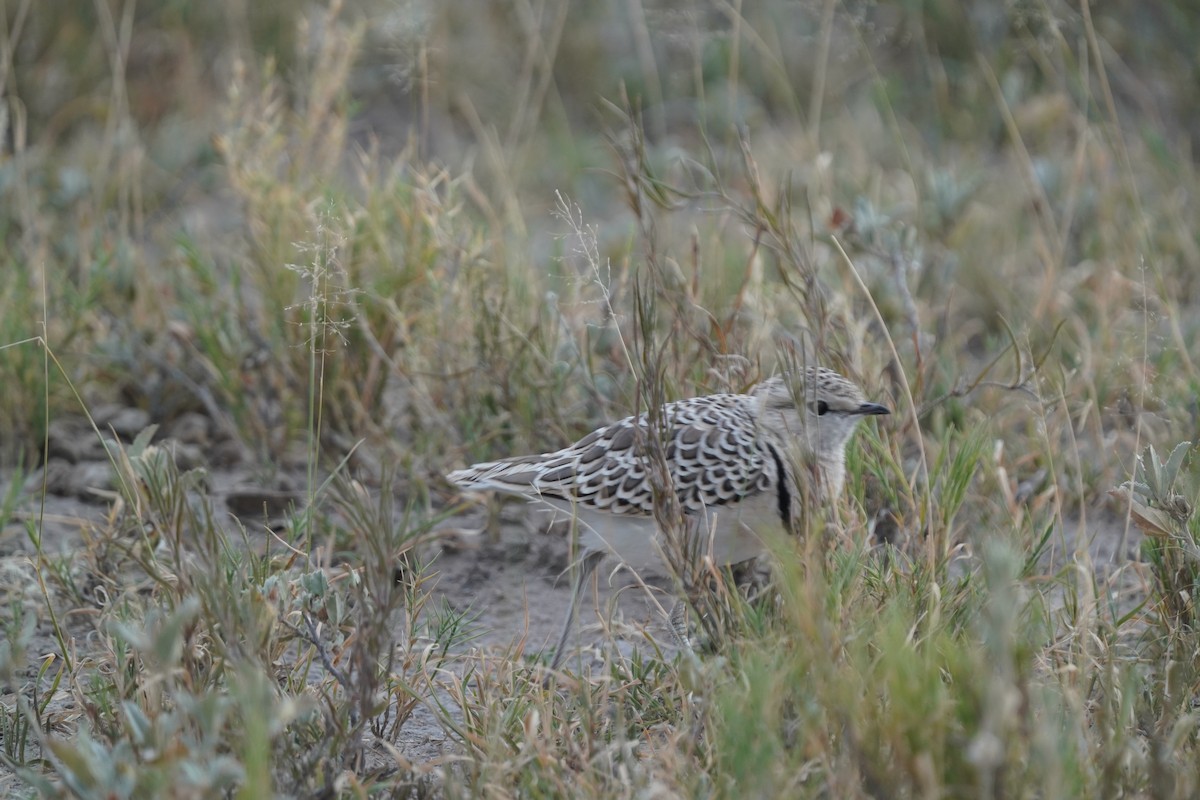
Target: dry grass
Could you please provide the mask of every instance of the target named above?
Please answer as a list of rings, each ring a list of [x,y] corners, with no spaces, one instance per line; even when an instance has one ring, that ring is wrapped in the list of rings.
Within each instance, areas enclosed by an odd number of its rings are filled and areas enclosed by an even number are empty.
[[[1191,797],[1197,793],[1199,484],[1186,444],[1199,435],[1200,248],[1194,219],[1195,21],[1186,4],[1109,5],[929,3],[922,10],[839,3],[675,4],[445,3],[218,4],[203,13],[186,4],[17,0],[3,9],[0,323],[0,516],[9,582],[0,659],[2,760],[30,793],[48,796],[416,796]],[[740,387],[792,361],[814,359],[852,375],[897,413],[855,437],[845,501],[775,551],[771,599],[751,604],[716,580],[694,595],[717,651],[701,660],[611,649],[604,672],[545,677],[518,649],[475,649],[471,616],[433,592],[427,560],[442,517],[459,509],[441,474],[467,460],[558,447],[602,421],[684,395]],[[212,507],[210,478],[154,432],[105,448],[113,478],[104,509],[69,543],[52,538],[50,484],[50,426],[114,403],[143,409],[165,429],[192,412],[211,420],[215,453],[302,487],[272,527],[232,524]],[[431,714],[455,745],[432,761],[405,751],[403,731],[417,713]]]

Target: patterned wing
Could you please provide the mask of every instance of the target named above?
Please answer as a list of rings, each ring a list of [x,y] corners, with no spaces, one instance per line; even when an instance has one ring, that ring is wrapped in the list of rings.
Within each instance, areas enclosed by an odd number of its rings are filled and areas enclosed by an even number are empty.
[[[777,479],[778,462],[764,451],[745,395],[712,395],[669,404],[663,408],[668,426],[665,454],[670,475],[684,511],[696,513],[772,489]],[[523,470],[535,469],[539,474],[522,476],[534,493],[617,514],[653,515],[653,496],[647,473],[646,436],[650,436],[645,415],[626,419],[596,431],[569,448],[540,458],[539,465],[525,464]]]

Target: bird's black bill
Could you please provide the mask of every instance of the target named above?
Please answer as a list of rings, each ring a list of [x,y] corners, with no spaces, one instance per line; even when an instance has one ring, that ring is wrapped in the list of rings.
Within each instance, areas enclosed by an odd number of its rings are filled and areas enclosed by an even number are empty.
[[[880,404],[872,403],[864,403],[857,408],[857,413],[861,415],[889,415],[891,412],[887,407]]]

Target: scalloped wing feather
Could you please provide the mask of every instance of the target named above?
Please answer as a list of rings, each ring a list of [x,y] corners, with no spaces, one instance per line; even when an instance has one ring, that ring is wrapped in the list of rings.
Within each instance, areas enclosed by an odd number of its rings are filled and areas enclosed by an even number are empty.
[[[644,436],[651,435],[645,415],[623,419],[593,432],[574,444],[557,452],[483,463],[449,474],[449,479],[467,489],[500,491],[533,499],[541,497],[561,500],[587,508],[625,515],[652,516],[653,496],[647,473]],[[719,394],[668,403],[663,409],[666,425],[665,454],[670,475],[684,511],[696,513],[772,490],[777,478],[775,461],[765,453],[752,412],[752,399],[745,395]]]

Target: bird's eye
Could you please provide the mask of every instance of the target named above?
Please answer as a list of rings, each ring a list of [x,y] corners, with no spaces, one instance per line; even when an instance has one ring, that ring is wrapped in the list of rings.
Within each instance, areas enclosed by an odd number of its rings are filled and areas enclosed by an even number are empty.
[[[817,401],[814,408],[815,412],[818,416],[822,416],[827,413],[829,409],[828,405],[825,401],[821,400],[822,401]]]

